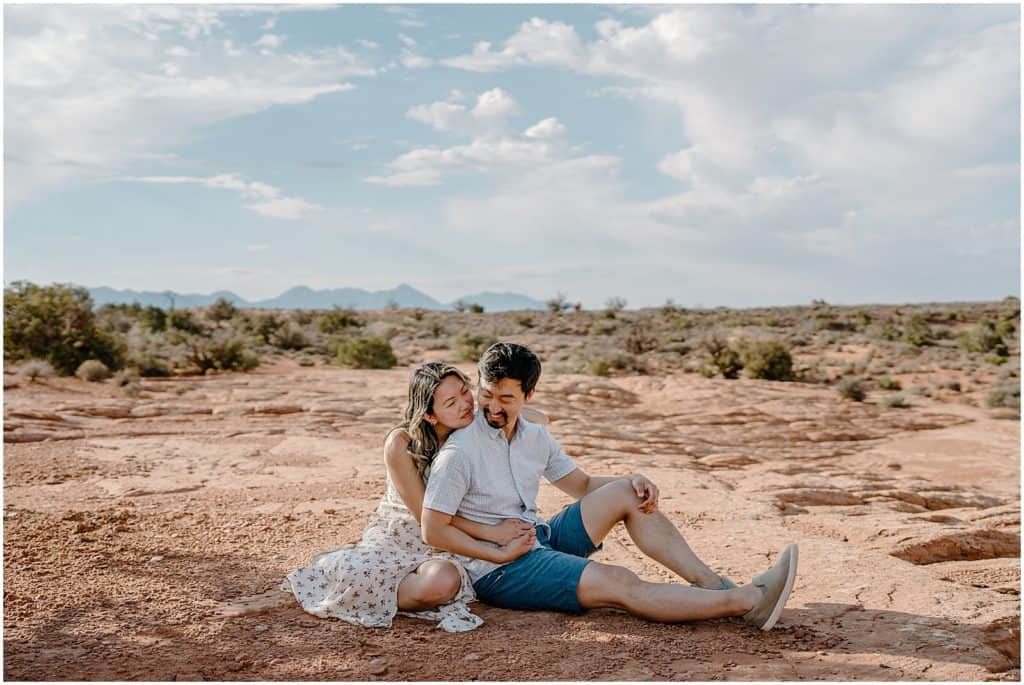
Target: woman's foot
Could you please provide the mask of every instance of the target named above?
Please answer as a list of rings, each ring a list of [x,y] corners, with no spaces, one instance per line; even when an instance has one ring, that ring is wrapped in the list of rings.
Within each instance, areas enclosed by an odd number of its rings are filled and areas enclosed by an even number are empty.
[[[785,548],[776,564],[769,570],[755,577],[752,583],[760,589],[763,595],[761,601],[742,617],[745,621],[765,631],[771,629],[778,619],[794,585],[797,567],[798,551],[794,543]]]

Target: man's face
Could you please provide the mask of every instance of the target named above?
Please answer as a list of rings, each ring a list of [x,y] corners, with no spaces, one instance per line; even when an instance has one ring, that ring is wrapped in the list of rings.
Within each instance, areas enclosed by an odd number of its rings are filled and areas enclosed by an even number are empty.
[[[503,428],[515,421],[521,408],[532,395],[532,390],[529,396],[524,396],[520,381],[509,378],[504,378],[494,383],[490,383],[481,378],[479,383],[478,396],[478,404],[488,424],[494,428]]]

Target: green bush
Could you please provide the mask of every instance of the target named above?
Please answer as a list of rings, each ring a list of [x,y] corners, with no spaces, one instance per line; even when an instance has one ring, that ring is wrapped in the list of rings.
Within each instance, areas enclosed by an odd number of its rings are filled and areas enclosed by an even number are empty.
[[[170,311],[167,316],[167,323],[169,327],[181,333],[190,334],[204,334],[205,330],[201,323],[194,318],[191,311],[186,309],[176,309]]]
[[[727,379],[736,379],[743,368],[743,364],[737,350],[730,346],[725,338],[721,333],[714,331],[702,339],[701,346],[707,351],[710,364],[715,368]]]
[[[247,341],[243,338],[225,331],[221,331],[210,337],[191,336],[185,341],[187,361],[193,365],[199,373],[204,374],[213,371],[247,371],[258,366],[259,362],[258,358],[246,350]]]
[[[224,321],[234,318],[238,311],[234,304],[225,298],[221,297],[216,300],[207,310],[206,315],[209,320],[214,321]]]
[[[1005,385],[997,386],[991,390],[986,397],[985,403],[989,408],[1006,407],[1020,410],[1020,385]]]
[[[891,377],[890,375],[886,374],[879,379],[878,384],[879,388],[883,390],[901,390],[902,388],[900,381]]]
[[[777,339],[755,340],[742,341],[739,347],[740,360],[751,378],[768,380],[783,381],[793,379],[793,362],[791,354],[785,343]]]
[[[862,402],[866,397],[866,393],[859,378],[848,377],[840,380],[836,386],[836,389],[840,396],[858,402]]]
[[[484,313],[485,311],[484,306],[477,303],[470,303],[469,306],[469,311],[472,313]]]
[[[602,377],[610,375],[611,366],[609,362],[602,358],[591,360],[588,365],[587,370],[590,375],[600,376]]]
[[[641,324],[634,324],[631,328],[624,343],[626,350],[632,354],[638,355],[655,350],[658,346],[658,340],[651,336]]]
[[[457,336],[454,342],[454,349],[457,355],[460,360],[476,362],[480,359],[486,349],[498,341],[494,336],[476,335],[467,332],[463,332]]]
[[[99,360],[86,360],[76,369],[75,374],[80,379],[91,382],[98,382],[110,378],[111,372],[109,368]]]
[[[879,406],[886,408],[906,408],[910,406],[901,395],[895,395],[882,398],[878,403]]]
[[[919,315],[915,314],[904,324],[900,340],[905,343],[918,347],[929,344],[934,340],[934,336],[930,326],[925,318]]]
[[[120,368],[123,349],[118,341],[98,325],[92,307],[92,301],[87,289],[70,285],[38,286],[25,281],[16,281],[4,290],[4,358],[13,361],[36,358],[48,361],[61,375],[71,375],[86,359],[100,360],[110,368]]]
[[[528,329],[533,328],[535,324],[532,317],[528,315],[524,315],[517,318],[516,322],[521,326]]]
[[[140,314],[139,319],[143,327],[153,332],[162,332],[166,330],[167,322],[167,315],[161,308],[154,306],[146,306]]]
[[[612,320],[602,319],[597,320],[589,327],[589,333],[591,336],[604,335],[609,335],[615,332],[619,324],[612,316]]]
[[[998,357],[1007,357],[1009,353],[1007,347],[993,322],[989,320],[982,320],[976,327],[969,331],[961,333],[958,340],[961,347],[969,352],[984,353],[994,352]]]
[[[320,331],[328,335],[333,334],[348,328],[357,328],[362,326],[362,322],[351,309],[344,309],[336,307],[332,311],[321,313],[317,318],[317,325]]]
[[[270,341],[273,346],[285,350],[299,350],[309,346],[308,338],[301,327],[294,323],[289,322],[272,333]]]
[[[397,364],[397,360],[389,342],[385,338],[367,337],[361,337],[340,341],[337,348],[336,360],[339,365],[355,368],[382,369],[392,368]]]

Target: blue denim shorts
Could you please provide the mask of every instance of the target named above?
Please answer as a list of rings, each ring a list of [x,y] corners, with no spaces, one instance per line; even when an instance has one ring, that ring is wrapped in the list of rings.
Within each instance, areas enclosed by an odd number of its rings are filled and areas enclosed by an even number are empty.
[[[572,613],[583,613],[577,598],[577,587],[585,566],[590,562],[587,558],[603,546],[594,546],[583,524],[578,500],[564,509],[549,521],[551,532],[550,537],[541,526],[537,527],[537,538],[544,548],[535,549],[487,574],[473,584],[478,598],[488,604],[503,608],[537,610],[554,610]]]

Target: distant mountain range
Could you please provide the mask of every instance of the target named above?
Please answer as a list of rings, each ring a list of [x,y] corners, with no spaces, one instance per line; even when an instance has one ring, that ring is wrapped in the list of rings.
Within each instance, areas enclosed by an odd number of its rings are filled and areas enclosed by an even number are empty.
[[[287,309],[330,309],[336,306],[358,310],[384,309],[391,305],[407,308],[421,308],[435,310],[451,310],[459,300],[466,304],[479,304],[487,311],[500,311],[546,309],[545,303],[517,293],[484,292],[465,296],[450,303],[442,303],[406,284],[402,284],[390,290],[370,291],[354,288],[316,290],[303,286],[294,287],[273,298],[256,301],[248,301],[229,291],[217,291],[209,294],[123,290],[106,287],[88,288],[95,306],[107,304],[130,304],[136,302],[144,306],[156,306],[164,309],[201,307],[209,305],[222,298],[244,308]]]

